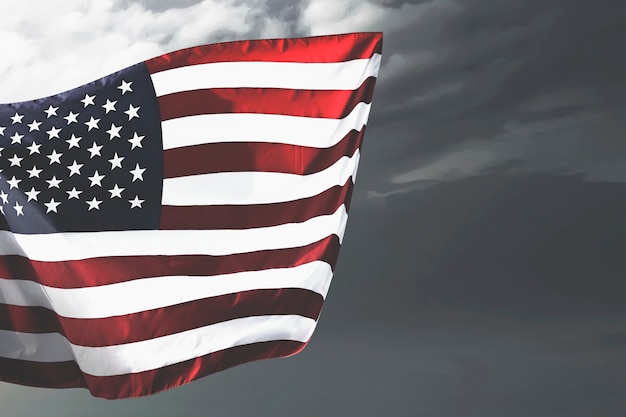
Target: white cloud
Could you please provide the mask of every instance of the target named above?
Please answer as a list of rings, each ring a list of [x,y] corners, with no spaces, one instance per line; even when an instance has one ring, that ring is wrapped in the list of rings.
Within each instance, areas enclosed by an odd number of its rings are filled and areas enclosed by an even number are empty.
[[[374,27],[380,26],[380,19],[386,15],[386,11],[384,7],[374,5],[369,2],[364,2],[356,0],[337,1],[333,0],[315,0],[309,2],[308,6],[304,9],[301,18],[301,25],[306,26],[312,35],[316,35],[357,31],[373,30]]]
[[[379,79],[383,81],[386,80],[391,80],[413,74],[431,66],[436,62],[436,57],[434,51],[420,50],[409,54],[404,54],[396,52],[391,54],[388,59],[383,64]]]
[[[4,5],[0,18],[0,42],[3,52],[3,57],[0,63],[0,103],[28,100],[53,94],[73,88],[125,67],[168,51],[219,40],[219,36],[224,33],[233,33],[243,38],[252,30],[253,24],[248,17],[264,6],[263,2],[244,3],[234,0],[207,0],[181,8],[151,11],[136,3],[122,9],[110,0],[56,0],[52,2],[44,0],[27,0]],[[274,31],[268,30],[274,35],[280,35]]]
[[[581,89],[553,91],[536,96],[520,104],[519,108],[522,112],[531,113],[540,113],[553,111],[574,106],[586,107],[598,104],[600,100],[597,93],[589,89]]]
[[[310,0],[303,10],[299,23],[302,29],[313,35],[319,35],[360,31],[376,31],[391,32],[408,28],[417,27],[425,21],[435,18],[442,12],[448,13],[450,9],[459,9],[454,0],[434,0],[418,4],[403,4],[399,9],[383,4],[378,0]]]
[[[589,137],[616,137],[621,127],[614,122],[618,120],[614,110],[596,110],[592,109],[570,113],[561,117],[553,117],[528,121],[515,119],[508,121],[497,134],[490,137],[469,139],[436,155],[430,155],[414,162],[412,168],[391,175],[386,189],[370,192],[369,197],[381,197],[405,192],[440,181],[450,181],[478,175],[491,168],[513,160],[521,162],[508,168],[510,173],[547,171],[563,174],[583,173],[589,180],[610,181],[624,181],[624,173],[623,162],[618,159],[610,160],[605,156],[610,153],[623,152],[624,148],[623,144],[612,144],[599,141],[589,141]],[[528,102],[525,110],[538,112],[556,109],[568,103],[563,97],[582,97],[580,91],[562,91],[538,97]]]
[[[257,37],[282,37],[294,32],[291,23],[271,14],[271,3],[267,0],[205,0],[192,3],[185,2],[170,8],[150,8],[138,2],[124,2],[109,0],[25,0],[4,4],[0,18],[0,41],[3,51],[3,58],[0,62],[0,103],[28,100],[53,94],[73,88],[145,59],[173,50],[210,42]],[[435,0],[417,5],[406,4],[399,8],[393,8],[374,0],[311,0],[303,8],[297,23],[299,32],[311,35],[357,31],[393,31],[430,21],[442,11],[454,6],[453,0]],[[411,71],[434,58],[426,50],[422,56],[398,56],[386,63],[380,75]]]
[[[484,169],[494,165],[502,161],[504,149],[493,149],[493,144],[483,143],[475,143],[465,147],[461,148],[442,155],[412,170],[394,176],[390,181],[394,184],[405,184],[420,181],[445,180],[451,180],[475,175]]]

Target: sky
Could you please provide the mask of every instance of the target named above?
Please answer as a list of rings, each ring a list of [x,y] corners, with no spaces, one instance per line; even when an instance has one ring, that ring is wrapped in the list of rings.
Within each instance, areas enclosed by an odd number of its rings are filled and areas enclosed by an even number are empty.
[[[384,31],[383,59],[365,139],[346,235],[332,284],[317,330],[306,349],[294,357],[248,363],[151,397],[113,401],[92,398],[84,389],[48,390],[0,383],[0,417],[205,415],[210,416],[482,416],[623,416],[626,402],[625,369],[626,188],[624,4],[616,0],[518,0],[341,0],[157,0],[153,1],[101,0],[20,1],[3,4],[0,16],[0,103],[34,99],[67,90],[135,63],[172,50],[220,41],[316,35],[362,31]]]

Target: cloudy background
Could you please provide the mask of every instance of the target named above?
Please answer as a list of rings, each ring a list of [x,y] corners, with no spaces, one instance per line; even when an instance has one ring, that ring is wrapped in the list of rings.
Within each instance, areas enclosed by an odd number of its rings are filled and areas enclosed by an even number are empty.
[[[0,383],[0,417],[39,416],[345,416],[623,416],[625,404],[625,226],[626,200],[624,3],[618,0],[411,0],[224,0],[130,1],[26,0],[2,5],[0,16],[0,102],[27,100],[66,90],[152,56],[197,44],[240,39],[315,35],[356,31],[384,31],[384,53],[344,246],[318,329],[306,350],[293,357],[246,364],[152,397],[114,402],[92,398],[86,390],[44,390]]]

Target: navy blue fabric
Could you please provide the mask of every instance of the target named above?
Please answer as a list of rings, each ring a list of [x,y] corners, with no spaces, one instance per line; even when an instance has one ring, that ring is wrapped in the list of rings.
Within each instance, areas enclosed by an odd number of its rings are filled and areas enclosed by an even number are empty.
[[[159,109],[153,86],[145,64],[141,63],[75,89],[49,97],[20,103],[0,104],[0,186],[0,227],[19,233],[33,234],[72,231],[133,230],[158,228],[159,222],[163,172],[162,139]],[[79,174],[70,175],[69,167],[75,162],[83,165]],[[100,186],[91,182],[96,170],[103,177]],[[116,153],[123,167],[113,167],[109,160],[114,158]],[[52,162],[48,155],[61,152],[60,163]],[[61,181],[58,188],[51,187],[47,181],[55,177]],[[140,141],[141,147],[128,141],[136,135],[145,137]],[[109,192],[116,185],[123,190],[119,198]],[[59,203],[55,212],[44,204],[52,200]],[[78,198],[69,198],[68,190],[82,191]],[[92,119],[100,119],[97,128],[85,124]],[[67,142],[73,136],[81,138],[77,146]],[[130,174],[137,166],[144,170],[141,176]],[[40,192],[35,199],[26,194],[33,189]],[[103,201],[90,210],[87,201]],[[70,113],[78,114],[75,122],[65,119]],[[16,188],[11,188],[10,182],[13,178],[20,180]],[[98,153],[89,150],[95,144],[102,147]],[[86,95],[95,96],[91,105],[89,100],[82,101]],[[50,111],[46,113],[50,106],[58,108],[55,115]],[[108,100],[115,103],[113,112],[111,105],[104,107]],[[41,145],[37,154],[32,142]],[[115,129],[107,133],[113,126],[120,129],[118,138]],[[130,84],[131,91],[119,87]],[[132,113],[132,108],[138,108],[136,118]],[[42,169],[37,175],[33,168]],[[54,129],[61,129],[56,137]],[[22,216],[16,207],[21,206]]]

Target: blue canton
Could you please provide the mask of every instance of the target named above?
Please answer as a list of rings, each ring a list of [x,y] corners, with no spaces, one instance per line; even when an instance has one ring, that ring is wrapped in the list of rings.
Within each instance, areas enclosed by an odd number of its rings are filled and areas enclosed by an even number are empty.
[[[145,64],[141,63],[65,93],[32,101],[0,105],[0,228],[18,233],[47,233],[77,231],[133,230],[158,228],[160,213],[163,167],[161,130],[159,109],[153,86]]]

